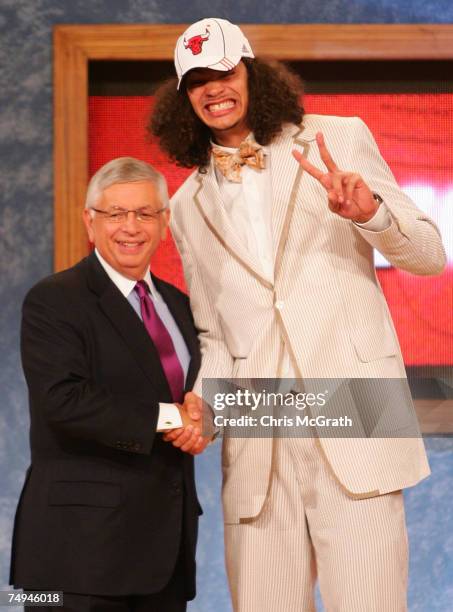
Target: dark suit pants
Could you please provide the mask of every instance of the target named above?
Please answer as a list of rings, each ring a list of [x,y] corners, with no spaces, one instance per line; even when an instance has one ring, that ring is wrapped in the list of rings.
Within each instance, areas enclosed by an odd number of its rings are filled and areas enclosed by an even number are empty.
[[[105,596],[78,594],[65,592],[63,596],[64,603],[63,607],[33,607],[25,606],[25,612],[148,612],[185,612],[187,605],[185,596],[184,565],[180,556],[173,575],[169,582],[162,591],[153,594],[126,596]]]

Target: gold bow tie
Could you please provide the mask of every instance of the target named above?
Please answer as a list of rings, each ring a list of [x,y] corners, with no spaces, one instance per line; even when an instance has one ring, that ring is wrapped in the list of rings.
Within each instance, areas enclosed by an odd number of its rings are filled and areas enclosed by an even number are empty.
[[[250,140],[245,140],[234,153],[231,153],[215,147],[213,147],[212,152],[216,166],[225,177],[228,180],[235,183],[241,183],[242,179],[241,174],[242,166],[246,164],[258,171],[265,168],[264,154],[261,146]]]

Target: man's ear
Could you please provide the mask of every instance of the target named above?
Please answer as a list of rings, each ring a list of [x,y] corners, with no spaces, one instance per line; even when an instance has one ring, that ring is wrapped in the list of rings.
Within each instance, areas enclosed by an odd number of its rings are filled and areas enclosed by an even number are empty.
[[[93,214],[90,209],[85,208],[83,211],[83,221],[87,231],[88,237],[90,243],[94,244],[95,240],[94,232],[93,227]]]

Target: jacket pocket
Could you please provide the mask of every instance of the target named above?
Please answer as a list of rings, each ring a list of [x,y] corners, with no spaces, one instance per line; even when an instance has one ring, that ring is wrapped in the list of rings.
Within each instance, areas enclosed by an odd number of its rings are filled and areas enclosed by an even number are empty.
[[[358,326],[351,331],[351,338],[359,360],[363,362],[370,362],[387,357],[395,356],[399,350],[395,337],[387,321],[384,320],[381,329],[373,327],[368,327]]]
[[[116,484],[97,481],[56,481],[51,484],[49,492],[48,502],[50,506],[91,506],[109,508],[117,507],[120,503],[120,486]]]
[[[370,291],[368,296],[364,299],[362,303],[352,305],[352,312],[354,315],[349,322],[350,336],[359,360],[363,362],[370,362],[388,357],[392,357],[398,354],[400,350],[396,336],[390,318],[390,314],[384,297],[379,288],[374,291]]]

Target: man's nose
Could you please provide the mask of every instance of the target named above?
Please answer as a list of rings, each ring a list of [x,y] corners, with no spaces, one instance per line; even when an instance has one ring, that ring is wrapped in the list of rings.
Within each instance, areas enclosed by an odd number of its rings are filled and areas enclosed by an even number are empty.
[[[125,220],[122,225],[123,229],[124,229],[130,233],[137,233],[140,231],[141,227],[139,222],[134,211],[128,211]]]
[[[213,79],[206,84],[206,92],[209,96],[213,97],[219,95],[223,90],[223,84],[222,80],[219,80]]]

